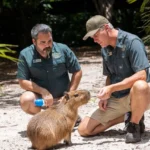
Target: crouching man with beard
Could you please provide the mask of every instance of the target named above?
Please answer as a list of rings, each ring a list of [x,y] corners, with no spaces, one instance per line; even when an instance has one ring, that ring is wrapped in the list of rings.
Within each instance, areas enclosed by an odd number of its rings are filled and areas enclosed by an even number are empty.
[[[54,42],[52,36],[52,29],[48,25],[42,24],[37,24],[32,28],[31,33],[32,40],[33,44],[26,48],[21,51],[20,53],[18,65],[18,70],[17,77],[19,81],[20,87],[26,90],[21,96],[20,99],[20,103],[22,110],[29,114],[33,115],[41,111],[41,107],[36,107],[34,103],[34,99],[40,98],[44,99],[45,105],[47,107],[49,107],[60,100],[61,100],[62,96],[65,91],[69,91],[76,90],[79,84],[82,74],[80,66],[76,57],[67,45],[59,43]],[[69,78],[68,72],[72,73],[71,80]]]

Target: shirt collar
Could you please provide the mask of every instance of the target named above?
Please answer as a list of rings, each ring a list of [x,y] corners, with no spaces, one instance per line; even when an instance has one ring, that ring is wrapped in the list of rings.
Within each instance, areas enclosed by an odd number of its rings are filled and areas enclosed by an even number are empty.
[[[116,47],[121,48],[123,48],[124,44],[124,41],[126,37],[126,33],[125,35],[122,30],[118,28],[118,35],[116,45]]]

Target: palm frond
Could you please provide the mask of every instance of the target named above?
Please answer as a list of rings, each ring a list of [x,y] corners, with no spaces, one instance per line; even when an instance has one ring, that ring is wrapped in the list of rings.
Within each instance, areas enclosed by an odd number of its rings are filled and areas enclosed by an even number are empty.
[[[19,47],[17,45],[5,44],[0,44],[0,56],[1,58],[5,58],[15,62],[19,61],[18,60],[18,59],[8,55],[5,53],[13,53],[13,54],[17,52],[9,48],[14,47]]]
[[[18,45],[6,44],[0,44],[0,47],[18,47]]]
[[[137,1],[138,0],[127,0],[128,3],[131,4]]]
[[[141,39],[145,42],[143,43],[149,43],[150,39],[150,35],[145,36],[147,37],[145,37]]]
[[[143,22],[143,24],[142,28],[145,30],[146,36],[142,38],[145,44],[150,44],[150,34],[149,36],[150,32],[150,10],[149,3],[150,5],[150,0],[144,0],[141,6],[140,10],[141,14],[141,18]]]
[[[143,22],[143,26],[139,28],[141,28],[145,31],[146,35],[143,39],[144,43],[149,44],[150,44],[150,10],[149,3],[150,5],[150,0],[143,0],[142,4],[140,8],[141,16],[141,18]],[[136,1],[138,0],[128,0],[126,1],[130,4],[135,2]]]
[[[145,9],[147,4],[149,3],[149,0],[144,0],[140,8],[140,12],[144,12]]]

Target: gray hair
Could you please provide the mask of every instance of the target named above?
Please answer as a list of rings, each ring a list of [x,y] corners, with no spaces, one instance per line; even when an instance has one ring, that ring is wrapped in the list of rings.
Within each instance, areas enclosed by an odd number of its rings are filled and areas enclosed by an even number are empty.
[[[112,30],[114,28],[112,24],[110,23],[108,23],[108,25]]]
[[[45,24],[37,24],[32,28],[31,32],[31,36],[33,39],[37,39],[38,33],[42,32],[47,33],[49,32],[52,33],[52,29],[50,28],[51,27]]]

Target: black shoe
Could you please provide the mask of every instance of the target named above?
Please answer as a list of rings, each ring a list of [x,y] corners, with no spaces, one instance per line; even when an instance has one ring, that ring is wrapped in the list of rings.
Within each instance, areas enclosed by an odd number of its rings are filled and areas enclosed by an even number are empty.
[[[127,131],[128,123],[130,122],[131,116],[131,112],[127,112],[126,115],[125,124],[125,128],[123,130],[125,133]],[[145,129],[144,119],[144,115],[143,115],[139,123],[140,128],[140,132],[141,134],[144,133]]]
[[[145,129],[144,119],[144,115],[143,115],[139,123],[140,127],[140,132],[141,134],[144,133]]]
[[[141,137],[140,128],[139,124],[134,124],[136,123],[129,122],[128,124],[126,138],[125,142],[128,143],[135,143],[141,141]]]

